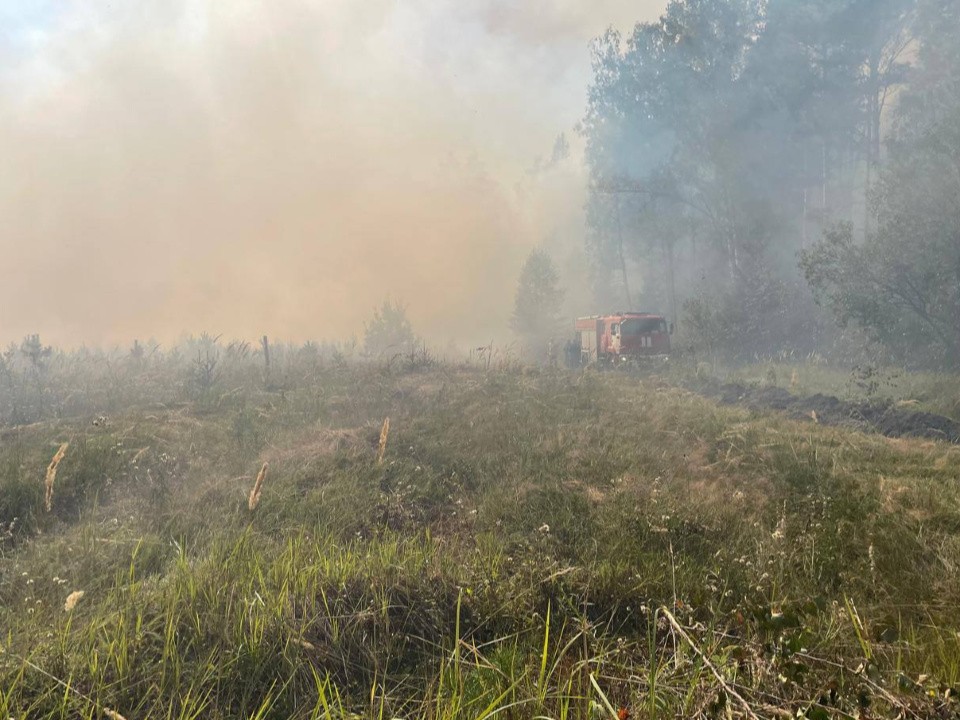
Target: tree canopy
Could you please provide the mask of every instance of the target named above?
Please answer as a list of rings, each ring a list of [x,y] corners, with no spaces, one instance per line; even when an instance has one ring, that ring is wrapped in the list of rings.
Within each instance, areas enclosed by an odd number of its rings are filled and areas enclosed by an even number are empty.
[[[835,228],[801,257],[806,277],[824,303],[842,323],[852,322],[864,328],[903,362],[956,366],[960,363],[960,143],[960,44],[956,35],[960,24],[960,4],[954,0],[937,0],[919,5],[916,24],[917,62],[911,69],[908,85],[900,97],[888,143],[888,156],[872,194],[870,208],[872,223],[861,241],[848,223]]]
[[[930,265],[949,264],[956,241],[945,175],[960,150],[960,133],[950,99],[957,91],[956,57],[960,33],[955,0],[671,0],[658,21],[638,24],[628,36],[608,30],[593,45],[593,76],[582,126],[589,172],[588,241],[598,302],[677,311],[689,340],[733,356],[816,350],[834,325],[829,315],[819,310],[804,277],[812,282],[820,300],[846,320],[867,323],[865,314],[843,305],[824,260],[870,252],[871,260],[896,257],[895,247],[931,242]],[[951,309],[944,295],[935,293],[928,320],[912,318],[928,328],[923,337],[942,335]],[[913,268],[909,282],[942,283],[929,273]],[[862,245],[882,238],[888,251],[872,253]],[[900,258],[925,256],[918,248],[900,249]],[[894,342],[886,334],[872,334],[883,342]],[[922,190],[926,184],[938,185],[936,193]]]

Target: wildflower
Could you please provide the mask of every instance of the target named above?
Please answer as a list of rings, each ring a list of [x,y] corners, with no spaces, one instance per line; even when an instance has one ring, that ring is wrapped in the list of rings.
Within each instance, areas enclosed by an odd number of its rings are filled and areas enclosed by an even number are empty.
[[[773,539],[780,540],[786,536],[786,509],[785,506],[781,514],[776,528],[772,534]]]

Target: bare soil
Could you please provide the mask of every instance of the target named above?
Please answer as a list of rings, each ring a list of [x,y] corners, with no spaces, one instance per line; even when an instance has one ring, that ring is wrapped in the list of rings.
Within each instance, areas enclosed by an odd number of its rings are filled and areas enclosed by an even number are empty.
[[[902,406],[890,401],[848,401],[829,395],[796,396],[783,388],[771,386],[752,386],[735,383],[724,383],[714,380],[701,380],[689,385],[689,389],[728,405],[740,405],[757,410],[778,410],[795,419],[805,419],[827,425],[847,427],[867,432],[874,432],[889,437],[911,437],[943,440],[960,444],[960,424],[951,418]]]

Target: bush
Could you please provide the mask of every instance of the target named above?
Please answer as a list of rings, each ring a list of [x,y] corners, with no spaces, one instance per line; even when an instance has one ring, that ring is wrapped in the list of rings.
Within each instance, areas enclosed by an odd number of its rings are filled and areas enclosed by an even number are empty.
[[[805,356],[818,350],[824,343],[828,330],[824,317],[815,304],[809,291],[799,282],[788,282],[767,274],[708,296],[704,295],[687,301],[684,306],[683,338],[694,352],[727,361],[744,361],[798,355]]]
[[[375,309],[371,320],[365,325],[364,352],[371,357],[391,356],[412,353],[418,343],[418,339],[407,316],[406,308],[398,302],[386,300],[379,308]]]

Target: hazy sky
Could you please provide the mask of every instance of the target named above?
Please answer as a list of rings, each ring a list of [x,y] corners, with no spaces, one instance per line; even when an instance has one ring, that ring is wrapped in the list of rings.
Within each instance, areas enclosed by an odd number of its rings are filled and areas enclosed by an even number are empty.
[[[582,173],[578,154],[551,172],[535,174],[529,170],[582,115],[589,78],[589,40],[611,25],[625,30],[662,12],[665,1],[352,0],[294,1],[143,0],[136,2],[0,0],[0,259],[0,341],[37,331],[53,344],[126,343],[136,337],[176,338],[183,331],[251,338],[263,333],[295,340],[359,336],[373,306],[388,296],[406,302],[416,329],[438,342],[504,338],[520,264],[530,248],[550,237],[559,252],[575,252],[582,236]]]

